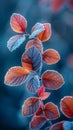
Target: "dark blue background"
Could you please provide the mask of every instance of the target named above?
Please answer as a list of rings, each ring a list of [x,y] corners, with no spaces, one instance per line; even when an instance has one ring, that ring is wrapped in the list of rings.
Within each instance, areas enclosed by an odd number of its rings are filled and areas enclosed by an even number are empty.
[[[50,40],[44,43],[43,42],[44,49],[52,48],[58,50],[61,56],[61,60],[55,65],[49,66],[47,66],[44,64],[42,71],[43,72],[48,69],[51,69],[59,71],[63,76],[65,80],[65,84],[63,87],[56,91],[53,91],[49,99],[48,98],[45,102],[49,101],[53,101],[55,103],[59,106],[60,99],[65,96],[68,95],[73,95],[73,65],[71,68],[67,63],[67,59],[70,54],[73,53],[73,11],[69,9],[66,5],[58,12],[56,13],[52,12],[48,3],[42,4],[39,2],[43,0],[3,0],[1,1],[0,2],[0,130],[6,129],[9,130],[29,130],[29,128],[28,126],[30,118],[26,118],[22,115],[21,111],[22,105],[24,101],[27,97],[31,96],[30,93],[28,93],[25,87],[25,84],[21,86],[17,87],[10,87],[5,85],[4,82],[4,76],[8,69],[13,66],[20,66],[21,64],[21,56],[25,49],[25,46],[27,41],[26,40],[22,46],[21,46],[15,51],[11,53],[8,49],[7,46],[7,41],[11,36],[15,35],[15,32],[12,31],[10,27],[10,17],[14,12],[17,13],[24,15],[28,22],[28,25],[27,30],[30,34],[32,26],[37,22],[50,22],[52,26],[52,35]],[[66,119],[62,114],[60,120]]]

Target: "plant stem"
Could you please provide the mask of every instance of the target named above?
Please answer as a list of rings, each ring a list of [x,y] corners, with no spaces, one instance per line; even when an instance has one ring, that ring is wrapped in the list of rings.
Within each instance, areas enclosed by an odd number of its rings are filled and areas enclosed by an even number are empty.
[[[52,122],[48,119],[47,120],[50,125],[51,126],[52,126]]]

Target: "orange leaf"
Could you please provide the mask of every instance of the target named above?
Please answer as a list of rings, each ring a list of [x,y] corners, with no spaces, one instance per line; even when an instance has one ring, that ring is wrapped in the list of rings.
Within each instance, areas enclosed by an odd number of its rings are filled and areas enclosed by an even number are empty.
[[[60,55],[59,54],[56,50],[52,49],[47,49],[43,54],[43,61],[50,65],[53,64],[57,63],[60,59]]]
[[[64,80],[61,74],[56,71],[50,70],[48,70],[44,72],[42,76],[42,81],[44,85],[44,87],[49,89],[52,90],[56,90],[60,88],[64,83]]]
[[[54,12],[56,12],[60,10],[60,9],[63,5],[65,1],[66,0],[51,0],[51,7]]]
[[[24,49],[28,50],[30,47],[35,46],[42,54],[43,50],[42,43],[38,38],[34,38],[36,39],[30,40],[28,41],[26,45],[26,48]]]
[[[46,122],[46,118],[43,116],[34,116],[32,119],[31,123],[30,124],[30,128],[33,130],[33,129],[37,130],[41,128]]]
[[[24,33],[26,31],[27,23],[26,19],[21,15],[16,13],[13,13],[11,17],[10,22],[11,27],[13,30],[14,31],[20,33]]]
[[[35,97],[30,97],[32,98],[28,98],[27,101],[26,99],[22,107],[22,112],[24,116],[31,116],[32,115],[38,110],[39,106],[39,98]]]
[[[61,110],[65,116],[69,118],[73,118],[73,97],[71,96],[65,96],[62,100],[61,98],[60,106]]]
[[[41,23],[36,23],[32,28],[32,32],[30,36],[29,35],[29,39],[35,38],[38,34],[45,30],[44,25]]]
[[[20,84],[24,83],[29,73],[29,71],[28,71],[22,67],[18,66],[17,67],[13,67],[9,69],[5,76],[4,82],[6,85],[15,86],[22,85]]]
[[[45,29],[45,30],[38,34],[38,38],[43,42],[44,42],[50,39],[51,35],[51,24],[49,23],[45,23],[43,24]]]
[[[44,109],[44,113],[46,117],[50,120],[54,120],[60,117],[60,114],[58,108],[54,103],[50,102],[49,102],[45,105]]]
[[[62,122],[59,122],[51,126],[49,130],[64,130],[63,125],[64,121],[60,121]]]
[[[40,99],[43,100],[47,99],[50,95],[52,93],[46,92],[44,92],[40,94]]]

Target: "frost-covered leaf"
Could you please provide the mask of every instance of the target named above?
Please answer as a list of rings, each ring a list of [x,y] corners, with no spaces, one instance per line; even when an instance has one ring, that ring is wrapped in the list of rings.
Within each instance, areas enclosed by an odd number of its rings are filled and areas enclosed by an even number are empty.
[[[62,100],[61,98],[60,107],[60,108],[64,115],[69,118],[73,118],[73,97],[71,96],[65,96]]]
[[[54,120],[60,117],[60,114],[58,108],[54,103],[50,102],[49,101],[46,105],[45,103],[44,112],[45,116],[50,120]]]
[[[18,66],[15,67],[13,67],[8,70],[5,76],[4,83],[7,85],[12,86],[16,86],[20,85],[24,83],[29,73],[30,72],[22,67]]]
[[[30,121],[30,129],[33,130],[37,130],[41,128],[46,122],[46,118],[43,116],[34,116],[32,119],[31,123]]]
[[[44,28],[43,24],[39,23],[37,23],[33,26],[31,36],[30,34],[29,39],[35,38],[36,36],[44,30],[46,29]]]
[[[28,50],[23,53],[22,58],[22,66],[28,70],[29,70],[32,71],[30,70],[36,71],[40,69],[42,65],[42,55],[41,54],[36,47],[32,46],[32,47],[28,49]]]
[[[26,31],[27,23],[26,19],[21,15],[16,13],[13,13],[11,17],[10,22],[11,27],[13,30],[14,31],[20,33],[24,33]]]
[[[60,121],[62,122],[59,122],[51,126],[50,129],[47,130],[64,130],[63,125],[64,121]]]
[[[34,46],[42,53],[43,52],[43,48],[42,43],[38,38],[34,38],[36,39],[30,40],[28,41],[25,48],[27,51],[30,47]]]
[[[7,45],[8,48],[11,52],[18,48],[25,40],[25,38],[26,40],[25,35],[16,35],[12,37],[8,40]]]
[[[43,42],[44,42],[50,39],[52,31],[51,33],[51,24],[49,23],[44,23],[43,25],[45,29],[45,30],[40,33],[39,33],[37,37]]]
[[[43,54],[43,61],[48,64],[50,65],[53,64],[57,63],[60,59],[60,55],[59,54],[56,50],[52,49],[47,49]]]
[[[40,86],[40,83],[38,75],[36,75],[30,79],[27,84],[27,89],[32,93],[36,93],[38,90]]]
[[[61,74],[56,71],[50,70],[48,70],[44,72],[42,76],[42,81],[45,88],[52,90],[56,90],[60,88],[64,83],[64,80]]]
[[[32,97],[27,99],[26,99],[22,107],[22,112],[24,116],[31,116],[32,115],[38,110],[39,106],[39,98],[37,97]]]

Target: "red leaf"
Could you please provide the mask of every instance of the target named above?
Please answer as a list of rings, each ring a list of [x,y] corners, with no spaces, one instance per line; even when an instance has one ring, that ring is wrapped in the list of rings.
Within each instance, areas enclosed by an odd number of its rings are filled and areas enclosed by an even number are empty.
[[[40,69],[42,64],[42,55],[41,54],[36,47],[32,46],[32,47],[27,50],[27,51],[23,53],[22,58],[22,66],[28,70],[30,71],[33,70],[35,71]]]
[[[38,116],[43,115],[44,105],[42,101],[40,99],[39,103],[39,107],[37,111],[36,112],[37,117]]]
[[[41,128],[46,122],[46,118],[43,116],[34,116],[32,119],[31,123],[30,124],[30,129],[32,129],[33,130],[33,129],[37,130]]]
[[[45,90],[44,86],[41,86],[38,90],[38,96],[39,96],[41,100],[43,100],[47,99],[50,95],[50,93],[48,92],[44,92]]]
[[[46,92],[44,92],[40,94],[40,99],[43,100],[47,99],[50,95],[52,93]]]
[[[24,33],[26,31],[27,23],[26,19],[21,15],[16,13],[13,13],[11,17],[10,22],[11,27],[13,30],[14,31],[20,33]]]
[[[69,118],[73,118],[73,97],[71,96],[65,96],[62,100],[61,98],[60,106],[61,110],[65,116]]]
[[[43,114],[43,111],[41,107],[39,107],[39,108],[36,112],[36,116],[39,116]]]
[[[22,107],[22,112],[24,116],[31,116],[32,115],[38,110],[39,106],[39,98],[35,97],[30,97],[32,98],[28,98],[27,101],[26,99]]]
[[[44,87],[49,89],[52,90],[56,90],[60,88],[64,83],[64,80],[61,74],[56,71],[50,70],[48,70],[44,72],[42,76],[42,81],[44,85]]]
[[[54,12],[56,12],[60,10],[63,5],[65,1],[66,0],[52,0],[51,3],[51,7]]]
[[[73,0],[68,0],[69,7],[73,10]]]
[[[64,121],[60,121],[62,122],[59,122],[51,126],[49,130],[64,130],[63,125]]]
[[[50,102],[49,102],[45,105],[44,109],[44,113],[46,117],[50,120],[54,120],[60,117],[60,114],[58,108],[54,103]]]
[[[13,67],[9,69],[5,76],[4,82],[6,85],[15,86],[22,85],[20,84],[24,83],[29,73],[30,72],[22,67],[18,66],[17,67]]]
[[[26,49],[27,51],[30,47],[35,46],[42,54],[43,50],[42,43],[38,38],[34,38],[36,39],[30,40],[28,41],[26,45]]]
[[[56,50],[52,49],[47,49],[43,54],[43,61],[50,65],[53,64],[57,63],[60,59],[60,55],[59,54]]]
[[[43,24],[45,29],[45,30],[38,34],[38,38],[43,42],[44,42],[50,39],[51,35],[51,24],[49,23],[45,23]]]
[[[44,86],[41,86],[38,90],[38,96],[42,95],[40,94],[43,93],[45,90]]]

